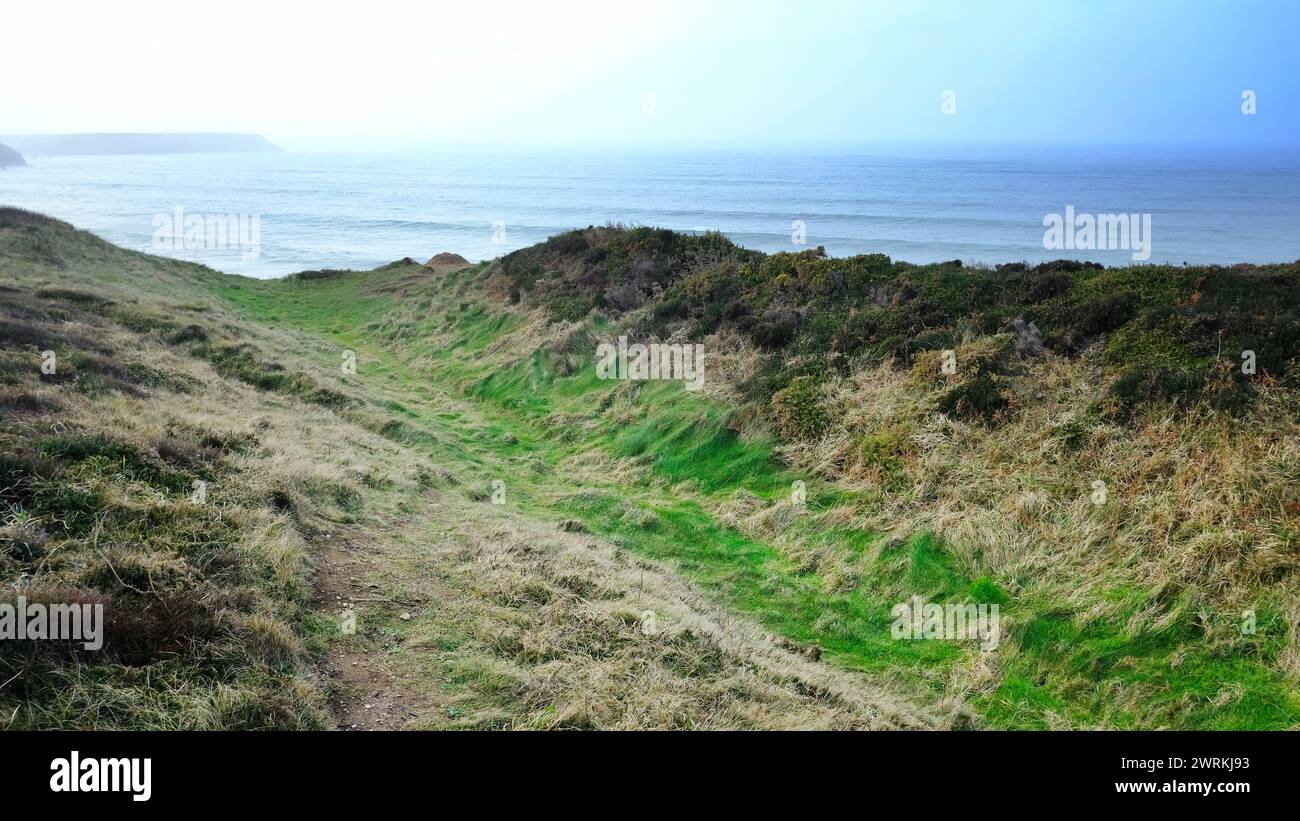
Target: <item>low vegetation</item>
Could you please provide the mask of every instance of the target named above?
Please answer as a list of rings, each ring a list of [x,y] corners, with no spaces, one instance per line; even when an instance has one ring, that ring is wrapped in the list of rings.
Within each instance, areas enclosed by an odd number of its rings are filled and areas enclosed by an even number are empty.
[[[115,249],[62,223],[0,211],[0,410],[3,579],[10,592],[92,598],[110,605],[110,645],[98,656],[11,645],[1,658],[0,717],[12,726],[316,726],[349,711],[348,682],[323,673],[342,652],[399,678],[412,696],[409,727],[834,726],[1289,728],[1300,722],[1297,562],[1300,557],[1300,266],[1102,268],[1078,263],[913,266],[876,254],[833,260],[817,249],[771,256],[735,247],[723,237],[614,226],[569,232],[497,260],[438,277],[408,259],[371,272],[321,272],[256,282]],[[617,337],[704,345],[705,390],[689,393],[677,382],[600,381],[592,367],[596,343]],[[1003,636],[997,644],[893,639],[891,608],[912,599],[999,604]],[[357,635],[339,636],[333,622],[343,601],[360,609]],[[336,592],[326,573],[340,561],[349,568]],[[41,352],[53,349],[60,369],[41,374]],[[190,501],[196,480],[212,488],[205,505]],[[340,531],[367,552],[337,552]],[[340,353],[354,354],[356,373],[340,372]],[[646,610],[657,614],[657,633],[642,630]]]

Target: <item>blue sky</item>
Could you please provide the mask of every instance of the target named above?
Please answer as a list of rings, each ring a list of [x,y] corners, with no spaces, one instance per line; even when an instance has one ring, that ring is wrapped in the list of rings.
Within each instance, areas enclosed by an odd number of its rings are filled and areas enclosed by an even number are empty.
[[[1208,143],[1295,142],[1300,122],[1300,2],[1244,3],[1040,0],[1036,2],[825,3],[808,8],[793,3],[764,13],[711,16],[652,60],[628,68],[648,87],[655,87],[663,123],[653,125],[668,139],[686,139],[691,123],[712,124],[696,136],[831,144],[878,141],[1189,142]],[[1240,113],[1244,90],[1256,91],[1256,114],[1251,118]],[[940,99],[947,90],[954,91],[956,115],[944,116]]]
[[[251,130],[293,147],[488,147],[834,149],[881,143],[1189,143],[1203,145],[1296,144],[1300,133],[1300,1],[1206,2],[1183,0],[810,2],[697,2],[657,0],[413,4],[375,0],[365,5],[321,2],[308,14],[253,0],[226,0],[216,6],[145,0],[120,6],[77,0],[74,8],[26,3],[8,11],[11,30],[34,34],[8,40],[0,60],[5,76],[23,78],[0,93],[0,132]],[[1242,92],[1256,93],[1256,115],[1242,115]],[[944,93],[951,91],[956,113],[943,112]],[[70,13],[82,20],[76,28],[63,25]]]

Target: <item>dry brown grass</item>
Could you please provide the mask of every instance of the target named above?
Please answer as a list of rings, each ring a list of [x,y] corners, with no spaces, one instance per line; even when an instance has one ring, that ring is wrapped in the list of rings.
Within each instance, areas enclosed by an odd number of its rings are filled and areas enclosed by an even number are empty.
[[[1300,405],[1294,392],[1265,387],[1248,415],[1235,417],[1203,408],[1180,413],[1153,406],[1127,426],[1108,422],[1089,411],[1102,386],[1101,373],[1089,359],[1040,361],[1011,381],[1016,412],[997,426],[957,419],[934,411],[934,392],[918,392],[911,377],[888,364],[836,383],[831,400],[842,410],[841,423],[814,445],[783,448],[782,457],[796,467],[862,491],[865,503],[855,510],[854,523],[871,531],[901,535],[932,530],[948,541],[962,570],[973,577],[988,573],[1024,588],[1010,592],[1046,596],[1095,617],[1109,612],[1102,593],[1120,586],[1183,593],[1185,599],[1218,612],[1237,613],[1270,589],[1295,602],[1294,572],[1300,561]],[[862,438],[883,434],[899,448],[887,458],[863,459]],[[784,514],[781,506],[747,514],[749,528]],[[1298,642],[1292,629],[1290,647],[1279,665],[1294,676]],[[1172,619],[1177,613],[1157,608],[1136,619]],[[1106,503],[1094,504],[1094,482],[1104,483]]]
[[[240,321],[225,312],[189,312],[161,295],[141,298],[115,286],[116,272],[101,285],[116,305],[94,310],[81,291],[49,290],[46,278],[19,269],[0,302],[11,323],[0,349],[6,368],[1,392],[0,441],[6,459],[27,458],[45,442],[84,438],[106,442],[173,470],[210,475],[203,502],[190,501],[187,488],[159,488],[117,473],[110,463],[76,462],[58,480],[60,493],[94,493],[98,520],[88,531],[65,530],[57,513],[33,516],[6,496],[0,519],[2,594],[79,600],[94,594],[106,603],[109,639],[102,655],[57,657],[22,647],[4,655],[4,722],[11,727],[210,729],[319,726],[326,722],[323,695],[313,681],[312,658],[303,645],[306,596],[314,571],[310,538],[374,513],[368,505],[395,507],[420,489],[420,470],[431,471],[430,461],[370,431],[352,411],[341,413],[219,375],[209,362],[149,331],[150,317],[189,317],[213,340],[253,341],[271,361],[347,391],[329,351],[302,337]],[[59,351],[60,374],[41,379],[39,345],[25,345],[26,335]],[[387,496],[367,492],[367,481],[392,490]],[[206,442],[239,442],[233,450]],[[130,328],[113,320],[128,316]]]
[[[727,613],[670,570],[580,533],[567,533],[431,487],[458,481],[419,450],[377,433],[386,417],[362,403],[335,409],[239,381],[156,330],[183,316],[212,345],[246,344],[255,357],[346,395],[364,395],[366,386],[339,376],[337,350],[308,335],[248,322],[229,309],[194,303],[193,277],[208,276],[182,265],[162,276],[159,294],[141,297],[138,286],[149,260],[119,253],[96,281],[96,293],[114,301],[113,311],[77,314],[60,329],[65,340],[95,341],[107,366],[143,365],[164,384],[80,392],[74,382],[42,383],[34,370],[3,388],[3,434],[32,440],[55,433],[100,434],[138,452],[185,467],[208,460],[222,465],[201,504],[110,476],[92,479],[105,505],[140,523],[133,535],[98,527],[85,537],[50,537],[26,519],[5,522],[4,537],[53,555],[31,578],[6,574],[14,589],[48,593],[102,578],[164,603],[171,620],[156,624],[123,609],[117,627],[164,639],[185,665],[159,676],[147,648],[106,674],[99,660],[49,670],[45,690],[27,690],[14,726],[127,727],[222,729],[255,726],[320,726],[333,684],[319,680],[309,645],[324,641],[335,661],[355,658],[347,639],[310,627],[313,618],[332,625],[336,601],[306,607],[324,552],[344,534],[366,544],[365,571],[412,608],[410,622],[397,621],[385,602],[362,603],[362,621],[404,641],[390,660],[402,687],[425,698],[421,726],[648,728],[861,728],[938,726],[949,719],[919,710],[854,676],[802,655],[748,621]],[[188,521],[220,520],[229,540],[196,558],[163,527],[146,523],[162,514]],[[648,477],[643,463],[586,453],[559,466],[568,478],[636,481]],[[495,355],[507,355],[515,343],[564,345],[568,330],[533,322],[496,344]],[[239,677],[200,686],[197,671],[216,660],[238,659]],[[43,267],[20,270],[14,281],[27,294],[54,284]],[[229,587],[206,571],[227,565],[240,570]],[[655,611],[660,630],[642,632],[641,613]],[[229,451],[204,443],[208,439],[244,443]]]
[[[468,503],[454,494],[434,494],[421,519],[366,549],[377,558],[373,574],[387,598],[410,603],[411,622],[396,620],[380,606],[363,609],[360,625],[401,649],[386,656],[397,686],[419,690],[420,715],[410,726],[451,727],[632,729],[705,728],[835,729],[943,726],[954,717],[920,710],[861,677],[809,659],[748,621],[725,611],[668,568],[635,557],[602,540],[529,521],[493,505]],[[655,613],[656,632],[642,632],[642,613]]]

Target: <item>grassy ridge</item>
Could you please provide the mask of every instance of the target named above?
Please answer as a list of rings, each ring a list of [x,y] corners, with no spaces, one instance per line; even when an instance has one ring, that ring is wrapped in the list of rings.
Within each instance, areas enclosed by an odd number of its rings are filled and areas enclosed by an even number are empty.
[[[1285,665],[1294,638],[1286,613],[1292,557],[1283,557],[1270,585],[1243,583],[1259,629],[1248,637],[1235,630],[1243,599],[1223,600],[1193,585],[1151,587],[1134,580],[1123,560],[1088,570],[1099,577],[1062,581],[1087,590],[1091,604],[1070,600],[980,557],[928,527],[902,532],[870,526],[873,504],[888,494],[889,471],[864,485],[833,473],[826,479],[773,458],[786,444],[738,421],[760,411],[682,392],[679,385],[600,382],[586,366],[596,338],[622,327],[642,328],[659,306],[644,306],[613,325],[596,313],[573,324],[539,324],[530,312],[511,307],[509,287],[497,306],[475,294],[496,289],[500,268],[482,268],[388,298],[376,273],[311,284],[267,283],[225,294],[243,307],[334,337],[365,352],[408,412],[403,424],[440,442],[439,456],[480,477],[482,499],[492,478],[507,479],[511,503],[542,515],[562,514],[649,556],[669,560],[722,599],[812,652],[824,652],[839,663],[890,675],[932,697],[961,696],[990,726],[1289,727],[1297,723],[1297,692]],[[937,601],[1001,600],[1007,643],[991,660],[969,646],[889,640],[889,607],[917,592]],[[1162,413],[1189,400],[1199,407],[1209,400],[1150,395],[1124,413]],[[801,514],[785,502],[794,479],[808,480],[809,505]],[[1101,410],[1058,433],[1062,440],[1091,434]],[[888,426],[874,450],[889,458]],[[901,454],[895,470],[908,478],[910,455]],[[1122,521],[1126,513],[1113,507],[1105,516]],[[1294,545],[1294,531],[1286,531],[1282,543]],[[1001,388],[1018,400],[1016,384]],[[1192,416],[1192,430],[1207,424]]]
[[[389,441],[457,477],[468,498],[489,505],[496,479],[505,482],[508,508],[609,537],[628,550],[670,563],[725,605],[762,623],[800,652],[898,684],[924,702],[947,701],[980,727],[1289,728],[1300,714],[1296,677],[1297,437],[1294,269],[1100,269],[1068,264],[989,271],[898,263],[876,256],[830,261],[817,253],[765,256],[733,247],[721,237],[591,228],[443,278],[410,264],[261,283],[167,263],[154,276],[172,303],[166,311],[119,303],[112,320],[196,365],[206,398],[213,378],[311,406],[319,416]],[[607,382],[594,378],[595,343],[618,335],[699,340],[708,350],[708,387],[697,395],[674,383]],[[892,640],[889,609],[916,594],[934,601],[998,602],[1002,608],[1003,643],[988,654],[969,643]],[[93,275],[78,269],[72,229],[13,230],[2,246],[32,280],[78,282],[85,302],[118,294],[122,267],[147,264],[121,251]],[[288,498],[335,519],[361,520],[384,480],[355,473],[266,495],[269,516]],[[117,470],[168,483],[161,452],[132,458],[109,449]],[[181,396],[188,369],[150,366],[154,388]],[[1252,378],[1223,366],[1253,344],[1259,368]],[[133,390],[128,379],[103,368],[99,390],[115,397]],[[953,349],[962,368],[951,380],[938,372],[942,350]],[[194,324],[176,320],[183,302],[207,306]],[[357,375],[337,378],[343,351],[357,354]],[[1255,612],[1256,632],[1238,630],[1243,610]],[[791,504],[795,481],[806,486],[807,504]],[[1106,486],[1107,502],[1094,504],[1095,481]]]

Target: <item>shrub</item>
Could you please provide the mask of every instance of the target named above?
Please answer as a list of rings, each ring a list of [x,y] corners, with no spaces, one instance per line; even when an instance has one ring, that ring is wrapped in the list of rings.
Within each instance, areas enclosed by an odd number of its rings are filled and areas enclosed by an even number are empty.
[[[956,362],[956,373],[944,375],[942,368],[946,352],[930,351],[918,355],[912,371],[912,381],[922,387],[939,386],[941,391],[937,401],[937,408],[944,413],[963,418],[993,421],[1010,406],[1011,395],[1007,378],[1011,374],[1014,351],[1014,337],[1011,333],[982,338],[953,350]]]
[[[547,297],[543,303],[549,314],[554,321],[565,322],[576,322],[585,317],[595,304],[593,299],[576,293],[566,292],[556,292]]]
[[[906,485],[905,458],[909,448],[909,431],[902,425],[895,425],[884,429],[858,435],[854,439],[853,457],[855,461],[854,472],[871,475],[880,486],[887,489],[896,489]]]
[[[770,401],[777,429],[782,437],[790,441],[813,440],[824,434],[831,424],[831,417],[825,406],[824,392],[819,381],[809,376],[800,376],[791,381],[788,386],[775,394]]]

